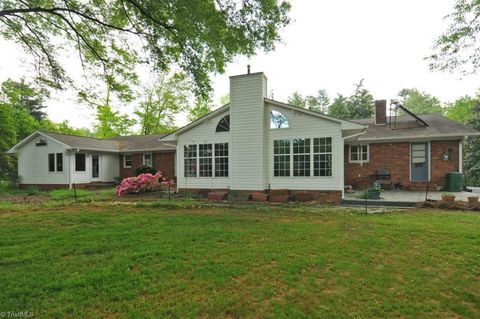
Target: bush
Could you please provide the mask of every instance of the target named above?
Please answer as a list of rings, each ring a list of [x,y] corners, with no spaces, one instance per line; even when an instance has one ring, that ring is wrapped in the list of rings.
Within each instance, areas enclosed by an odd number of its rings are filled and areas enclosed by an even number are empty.
[[[137,177],[138,176],[141,174],[148,174],[155,175],[157,172],[157,170],[149,166],[144,166],[146,165],[138,167],[135,171]]]
[[[40,190],[36,187],[31,187],[29,188],[28,188],[26,192],[28,196],[32,196],[41,194],[40,193]]]
[[[131,193],[139,193],[143,192],[150,191],[155,188],[161,189],[166,187],[173,184],[173,180],[168,181],[163,177],[161,172],[158,172],[154,175],[149,173],[141,174],[136,177],[125,178],[116,189],[117,196],[120,196]]]

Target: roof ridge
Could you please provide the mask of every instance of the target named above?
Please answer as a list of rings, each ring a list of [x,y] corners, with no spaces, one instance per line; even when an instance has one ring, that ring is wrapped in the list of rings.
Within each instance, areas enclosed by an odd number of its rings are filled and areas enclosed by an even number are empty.
[[[50,134],[54,134],[68,136],[78,137],[85,138],[93,139],[98,140],[108,140],[106,139],[100,138],[87,136],[75,134],[64,133],[52,131],[47,130],[43,129],[37,129],[37,131],[44,133]]]

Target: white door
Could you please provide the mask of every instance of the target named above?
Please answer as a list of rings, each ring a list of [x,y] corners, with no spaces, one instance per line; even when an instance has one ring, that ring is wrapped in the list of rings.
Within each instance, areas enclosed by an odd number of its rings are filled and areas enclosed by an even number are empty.
[[[91,180],[94,181],[100,181],[100,175],[101,165],[100,156],[98,155],[92,155],[91,158]]]

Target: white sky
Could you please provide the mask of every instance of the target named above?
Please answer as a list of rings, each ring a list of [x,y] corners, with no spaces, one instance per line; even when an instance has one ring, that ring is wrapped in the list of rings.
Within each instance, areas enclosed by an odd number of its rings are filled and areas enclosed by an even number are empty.
[[[395,97],[402,88],[418,88],[436,96],[446,103],[466,94],[474,94],[480,83],[479,75],[460,78],[459,74],[448,74],[429,71],[424,57],[430,54],[434,39],[447,28],[447,21],[442,19],[453,9],[454,0],[405,0],[401,1],[385,0],[339,0],[307,1],[293,0],[291,14],[292,22],[282,33],[283,40],[274,52],[260,53],[251,59],[240,57],[227,67],[225,74],[212,76],[214,88],[214,101],[217,105],[219,98],[228,93],[230,75],[246,73],[247,64],[252,65],[252,72],[264,71],[268,78],[268,91],[273,90],[275,99],[285,101],[292,92],[297,90],[304,94],[314,94],[319,89],[326,89],[332,99],[337,93],[348,95],[354,90],[353,84],[364,78],[364,83],[376,99],[387,99]],[[72,94],[56,94],[47,104],[49,117],[55,121],[69,120],[72,125],[78,127],[90,127],[92,123],[92,112],[87,107],[78,105]],[[28,74],[28,69],[22,65],[19,50],[12,45],[0,39],[0,82],[9,77],[16,79]],[[72,72],[80,72],[77,61],[70,59]],[[177,125],[186,125],[186,118],[180,116]],[[132,105],[126,112],[134,110]]]

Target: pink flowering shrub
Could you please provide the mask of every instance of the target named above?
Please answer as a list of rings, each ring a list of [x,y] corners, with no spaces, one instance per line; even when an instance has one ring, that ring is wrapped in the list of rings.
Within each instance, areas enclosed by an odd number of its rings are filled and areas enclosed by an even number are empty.
[[[149,173],[141,174],[135,177],[130,177],[123,179],[121,183],[117,186],[116,191],[116,196],[121,196],[132,193],[139,193],[149,191],[153,189],[159,189],[168,187],[169,184],[173,186],[173,180],[167,181],[165,177],[163,177],[160,171],[154,175]]]

